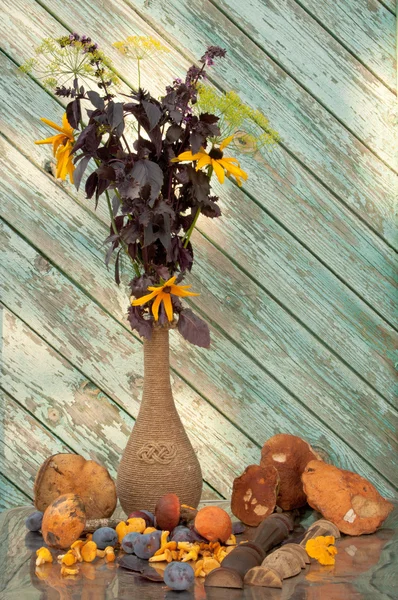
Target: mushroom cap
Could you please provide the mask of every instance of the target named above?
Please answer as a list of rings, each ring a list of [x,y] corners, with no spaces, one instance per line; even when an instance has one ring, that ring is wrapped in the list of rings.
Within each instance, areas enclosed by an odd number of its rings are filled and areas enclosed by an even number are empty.
[[[290,510],[304,506],[307,501],[301,480],[301,476],[308,462],[315,459],[317,460],[321,458],[305,440],[293,435],[287,434],[277,434],[266,441],[262,449],[261,456],[261,466],[264,467],[271,465],[277,469],[280,479],[280,485],[277,503],[283,510]]]
[[[350,535],[370,534],[376,531],[394,508],[392,503],[382,497],[371,483],[359,475],[320,461],[312,460],[306,467],[302,476],[303,485],[310,506],[321,513],[323,517],[336,525],[341,532]]]
[[[197,532],[206,539],[211,542],[215,542],[219,540],[222,542],[226,542],[232,533],[232,522],[230,517],[226,511],[219,507],[215,506],[207,506],[200,509],[196,515],[194,525]]]
[[[60,496],[51,504],[46,509],[44,513],[42,525],[42,533],[44,540],[48,546],[60,548],[69,548],[80,536],[84,530],[86,519],[85,507],[81,498],[74,494],[65,494]]]
[[[245,470],[241,476],[234,479],[231,503],[231,510],[234,515],[247,525],[252,526],[257,526],[274,511],[278,494],[279,484],[279,477],[277,469],[271,465],[265,467],[256,465],[250,465]]]
[[[156,525],[163,530],[171,531],[179,524],[180,518],[181,503],[177,495],[173,493],[168,493],[159,498],[155,508]]]
[[[81,497],[85,507],[87,519],[110,517],[116,508],[117,497],[115,485],[106,468],[91,460],[86,460],[81,455],[62,453],[49,457],[42,465],[37,473],[34,485],[34,504],[37,509],[44,512],[49,505],[61,495],[68,493],[76,494]]]

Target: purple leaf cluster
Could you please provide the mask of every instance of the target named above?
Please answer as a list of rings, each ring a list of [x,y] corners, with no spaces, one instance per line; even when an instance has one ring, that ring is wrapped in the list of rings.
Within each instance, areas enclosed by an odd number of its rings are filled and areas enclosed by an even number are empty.
[[[115,281],[120,283],[119,262],[120,252],[124,252],[130,258],[137,274],[131,283],[131,292],[136,298],[147,294],[148,285],[159,285],[174,275],[178,275],[177,284],[192,267],[194,259],[193,249],[189,239],[193,224],[199,212],[209,218],[219,217],[221,213],[217,197],[211,191],[209,174],[201,170],[197,172],[191,164],[174,163],[170,160],[190,149],[194,154],[207,145],[207,139],[219,135],[218,118],[212,114],[194,115],[192,110],[197,98],[197,83],[206,76],[205,67],[213,64],[214,59],[225,56],[225,50],[211,45],[200,60],[201,66],[191,65],[184,80],[176,78],[160,100],[141,88],[131,93],[124,102],[117,101],[109,91],[109,84],[101,76],[101,63],[96,64],[99,81],[99,92],[85,90],[76,79],[71,88],[57,88],[57,95],[71,98],[66,110],[68,121],[73,128],[80,131],[73,148],[75,168],[74,179],[78,189],[88,165],[95,167],[85,181],[85,194],[97,204],[103,195],[112,209],[112,221],[106,243],[108,247],[105,263],[109,264],[112,254],[116,252]],[[207,325],[189,309],[184,309],[178,297],[172,295],[173,311],[179,315],[178,330],[188,341],[201,346],[209,346],[210,339]],[[130,306],[128,316],[131,327],[147,338],[151,336],[152,322],[147,306]],[[91,39],[74,33],[62,40],[63,45],[79,41],[89,51],[96,48]],[[125,132],[127,123],[133,123],[137,132],[134,142],[127,143]],[[82,99],[91,105],[84,118],[87,124],[83,126]],[[167,319],[161,304],[158,321],[166,323]]]

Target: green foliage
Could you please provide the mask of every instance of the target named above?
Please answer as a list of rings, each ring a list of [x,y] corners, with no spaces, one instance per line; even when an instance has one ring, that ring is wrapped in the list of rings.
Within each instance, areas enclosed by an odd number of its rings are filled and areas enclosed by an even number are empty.
[[[195,111],[199,113],[212,113],[219,117],[220,136],[211,140],[211,141],[216,144],[233,134],[238,139],[235,145],[239,150],[239,139],[244,139],[245,147],[252,147],[254,151],[265,146],[270,147],[279,141],[280,137],[278,133],[270,127],[269,122],[264,114],[244,103],[236,92],[232,91],[225,93],[221,93],[211,86],[200,83],[198,86],[198,101],[195,107]]]

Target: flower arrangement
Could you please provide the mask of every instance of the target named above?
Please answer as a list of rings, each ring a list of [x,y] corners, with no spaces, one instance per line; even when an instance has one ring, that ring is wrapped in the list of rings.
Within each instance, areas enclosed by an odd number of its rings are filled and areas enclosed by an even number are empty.
[[[55,176],[63,180],[67,178],[79,189],[84,173],[89,172],[85,182],[85,191],[88,199],[95,198],[96,208],[101,196],[105,197],[110,217],[110,233],[105,241],[109,245],[105,261],[107,265],[115,254],[115,280],[119,285],[121,257],[127,256],[135,273],[130,285],[132,297],[128,312],[129,324],[142,336],[150,340],[154,324],[165,325],[176,322],[178,330],[190,343],[205,347],[211,343],[208,325],[181,302],[181,298],[199,295],[189,291],[190,286],[181,284],[195,261],[191,237],[200,214],[212,219],[220,217],[219,199],[212,190],[211,181],[214,174],[221,185],[228,177],[241,186],[248,176],[241,168],[237,159],[228,155],[228,148],[242,122],[249,120],[260,128],[258,142],[272,145],[278,138],[263,115],[243,104],[236,93],[218,94],[205,84],[206,68],[213,65],[215,60],[225,58],[226,50],[210,45],[197,64],[189,67],[184,80],[176,79],[166,89],[164,96],[158,99],[141,87],[141,61],[155,52],[168,52],[167,48],[152,38],[132,36],[113,45],[124,55],[137,61],[138,87],[127,95],[117,93],[118,82],[109,60],[88,37],[74,34],[54,40],[45,40],[37,50],[37,56],[22,67],[27,71],[34,69],[47,85],[54,87],[56,95],[70,99],[61,126],[45,118],[41,120],[58,133],[35,143],[52,144],[56,165]],[[38,55],[45,55],[47,67],[39,67]]]

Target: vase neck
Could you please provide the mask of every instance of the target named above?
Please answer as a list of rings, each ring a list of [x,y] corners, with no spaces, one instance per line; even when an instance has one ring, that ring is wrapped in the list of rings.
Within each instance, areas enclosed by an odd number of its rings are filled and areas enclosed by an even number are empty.
[[[144,399],[147,395],[154,396],[162,396],[171,389],[170,380],[169,349],[169,332],[168,328],[158,327],[154,327],[152,331],[152,336],[150,340],[144,339]]]

